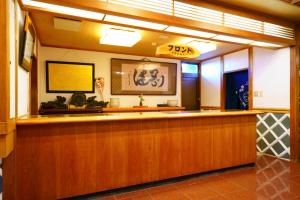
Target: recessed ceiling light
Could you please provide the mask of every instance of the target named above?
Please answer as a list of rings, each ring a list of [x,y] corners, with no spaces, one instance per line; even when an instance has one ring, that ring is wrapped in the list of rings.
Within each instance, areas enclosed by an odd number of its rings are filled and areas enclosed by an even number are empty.
[[[200,31],[189,29],[179,27],[171,26],[169,27],[164,31],[175,33],[183,34],[188,35],[201,37],[206,38],[210,38],[216,36],[216,34]]]
[[[104,21],[111,22],[128,25],[140,27],[157,30],[163,30],[169,26],[165,25],[157,23],[150,22],[139,20],[128,18],[116,16],[110,15],[106,15]]]
[[[131,47],[135,45],[137,42],[141,40],[141,36],[138,32],[129,30],[125,30],[113,28],[109,28],[104,31],[104,35],[100,38],[100,44],[112,45],[117,46]]]
[[[277,44],[264,42],[253,42],[255,43],[251,43],[251,45],[265,47],[282,47],[282,46]]]
[[[194,40],[186,44],[189,46],[195,47],[198,51],[202,54],[216,50],[217,48],[216,44],[211,43],[209,42],[205,42]]]
[[[23,0],[23,3],[24,5],[33,7],[45,9],[48,11],[52,12],[57,13],[74,16],[85,18],[93,19],[98,20],[102,20],[104,16],[104,14],[96,12],[89,11],[85,10],[79,9],[63,6],[52,4],[35,1],[29,0]]]
[[[237,43],[248,44],[253,42],[255,41],[247,39],[235,37],[223,35],[219,35],[213,38],[214,39],[225,41]]]

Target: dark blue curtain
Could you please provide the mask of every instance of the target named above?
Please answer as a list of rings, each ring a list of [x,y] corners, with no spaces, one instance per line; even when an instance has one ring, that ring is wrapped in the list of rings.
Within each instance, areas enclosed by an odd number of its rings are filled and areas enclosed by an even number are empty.
[[[226,109],[232,109],[247,110],[248,108],[248,70],[244,70],[242,71],[229,73],[225,75],[226,85]]]

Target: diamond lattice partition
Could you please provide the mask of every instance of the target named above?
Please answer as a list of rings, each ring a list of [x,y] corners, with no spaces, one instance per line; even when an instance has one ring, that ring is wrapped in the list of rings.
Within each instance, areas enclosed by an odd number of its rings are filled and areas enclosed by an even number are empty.
[[[290,115],[288,114],[264,113],[264,114],[257,115],[257,150],[258,152],[267,154],[286,159],[290,159]]]

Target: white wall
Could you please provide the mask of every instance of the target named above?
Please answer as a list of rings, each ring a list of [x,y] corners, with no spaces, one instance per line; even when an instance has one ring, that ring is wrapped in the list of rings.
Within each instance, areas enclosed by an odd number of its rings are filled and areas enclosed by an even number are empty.
[[[29,85],[30,87],[29,73],[26,71],[20,66],[18,66],[18,72],[17,70],[18,76],[18,116],[21,116],[29,114]],[[21,10],[20,9],[19,5],[18,7],[18,15],[19,31],[20,35],[23,31],[24,21],[24,17]],[[20,37],[17,42],[21,45],[19,41],[22,39]],[[18,47],[21,48],[21,46]]]
[[[265,108],[288,109],[290,108],[290,49],[286,48],[277,50],[266,49],[262,48],[254,48],[253,51],[253,94],[253,108]],[[220,59],[216,58],[202,63],[201,78],[201,106],[220,106]],[[248,68],[248,49],[226,55],[224,58],[224,70],[230,71],[234,71]]]
[[[145,57],[117,54],[86,51],[66,49],[46,47],[40,47],[39,52],[39,103],[42,102],[53,100],[55,99],[57,95],[66,96],[64,97],[70,98],[71,94],[67,93],[61,93],[57,94],[51,93],[46,93],[46,67],[45,60],[59,61],[82,62],[95,63],[95,76],[98,77],[100,76],[105,78],[104,98],[106,102],[112,97],[110,89],[110,64],[111,58],[119,58],[140,60]],[[178,64],[177,73],[177,95],[173,96],[145,96],[145,105],[152,106],[156,106],[157,104],[166,103],[167,100],[178,100],[180,106],[181,104],[181,80],[180,61],[178,60],[171,59],[153,58],[149,58],[150,60],[155,61],[170,62]],[[133,106],[138,105],[139,101],[137,96],[121,96],[113,95],[113,97],[120,98],[120,107],[129,107]],[[87,94],[87,96],[95,96],[99,97],[98,93],[93,94]]]
[[[229,54],[224,56],[224,72],[230,72],[245,69],[247,69],[249,65],[248,63],[249,63],[248,53],[248,49],[244,49],[246,50],[243,50]]]
[[[201,63],[201,106],[214,106],[220,107],[220,79],[221,67],[220,58],[216,58]]]
[[[286,48],[278,50],[265,49],[261,48],[254,48],[253,53],[254,60],[253,77],[253,87],[254,95],[253,104],[254,108],[279,108],[290,109],[290,49]],[[255,97],[256,92],[259,96]]]

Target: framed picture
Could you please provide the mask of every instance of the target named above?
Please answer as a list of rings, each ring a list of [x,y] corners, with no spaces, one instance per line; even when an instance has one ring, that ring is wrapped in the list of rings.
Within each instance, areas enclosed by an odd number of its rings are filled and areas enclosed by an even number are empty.
[[[34,54],[35,44],[35,31],[34,31],[30,17],[27,14],[25,17],[24,32],[22,48],[20,62],[21,65],[25,70],[30,71],[31,69],[32,62],[32,58]]]
[[[177,69],[177,63],[172,63],[158,62],[133,60],[119,59],[111,58],[111,95],[138,95],[142,93],[144,95],[176,95]]]
[[[76,92],[93,93],[95,92],[95,83],[94,79],[95,75],[95,65],[91,63],[64,62],[56,61],[46,61],[46,89],[47,93],[72,93]]]

